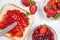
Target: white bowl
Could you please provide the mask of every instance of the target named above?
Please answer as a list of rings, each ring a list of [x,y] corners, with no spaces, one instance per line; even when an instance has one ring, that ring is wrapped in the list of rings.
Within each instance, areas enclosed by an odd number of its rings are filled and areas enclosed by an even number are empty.
[[[32,35],[35,30],[41,27],[38,26],[37,27],[30,31],[28,36],[27,39],[32,40]],[[55,30],[50,27],[48,27],[54,34],[54,40],[58,40],[57,37],[56,32],[54,31]]]
[[[60,20],[60,18],[54,19],[52,16],[51,18],[47,18],[47,15],[46,12],[44,11],[44,7],[47,5],[48,2],[49,2],[49,0],[44,0],[42,3],[39,3],[40,6],[39,7],[40,12],[43,16],[42,17],[43,19],[46,19],[46,20]],[[40,4],[41,4],[41,5]]]

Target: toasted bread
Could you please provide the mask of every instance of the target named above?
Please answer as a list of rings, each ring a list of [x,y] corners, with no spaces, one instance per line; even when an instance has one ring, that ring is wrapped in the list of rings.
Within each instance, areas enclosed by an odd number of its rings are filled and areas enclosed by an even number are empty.
[[[16,37],[10,37],[12,36],[8,33],[4,34],[4,36],[5,36],[12,39],[13,40],[25,40],[26,37],[33,23],[33,16],[31,14],[29,17],[28,15],[29,21],[30,23],[28,27],[26,27],[24,32],[23,33],[23,37],[20,38],[15,36]],[[3,6],[0,13],[0,21],[3,20],[3,15],[7,13],[6,12],[7,10],[11,10],[16,9],[21,11],[22,12],[24,13],[28,12],[23,9],[13,4],[7,4]]]

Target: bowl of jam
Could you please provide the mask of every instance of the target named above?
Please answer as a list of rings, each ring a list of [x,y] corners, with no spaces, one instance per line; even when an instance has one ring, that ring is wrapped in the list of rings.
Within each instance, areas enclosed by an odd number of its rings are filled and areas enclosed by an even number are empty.
[[[50,27],[46,25],[39,25],[41,26],[37,26],[37,27],[32,30],[34,31],[31,31],[28,38],[31,38],[28,40],[57,40],[57,36],[55,31],[53,31],[55,30]]]

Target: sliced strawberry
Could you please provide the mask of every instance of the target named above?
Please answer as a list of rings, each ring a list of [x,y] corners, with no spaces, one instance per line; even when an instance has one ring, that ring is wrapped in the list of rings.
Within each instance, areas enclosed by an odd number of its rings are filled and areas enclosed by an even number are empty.
[[[30,5],[30,0],[21,0],[23,5],[28,6]]]
[[[44,35],[47,31],[47,27],[43,26],[41,26],[40,29],[40,34]]]
[[[33,5],[30,5],[30,9],[29,7],[31,14],[35,14],[36,10],[37,12],[37,7],[34,3]]]

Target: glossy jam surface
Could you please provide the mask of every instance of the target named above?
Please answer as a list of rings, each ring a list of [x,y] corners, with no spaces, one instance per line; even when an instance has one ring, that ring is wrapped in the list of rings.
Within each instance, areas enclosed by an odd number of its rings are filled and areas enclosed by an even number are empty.
[[[54,35],[52,31],[48,28],[47,34],[46,32],[44,35],[41,35],[39,32],[40,29],[39,28],[37,29],[33,32],[32,39],[33,40],[54,40]]]
[[[2,21],[0,21],[0,30],[4,29],[5,28],[14,22],[17,22],[16,28],[15,26],[11,31],[7,32],[10,33],[12,37],[17,36],[18,37],[22,37],[23,35],[23,31],[24,33],[25,27],[27,27],[29,24],[29,18],[26,17],[26,13],[25,15],[24,13],[19,11],[20,10],[13,9],[15,10],[8,10],[6,14],[4,16]]]

